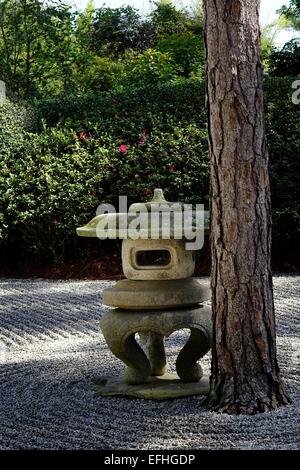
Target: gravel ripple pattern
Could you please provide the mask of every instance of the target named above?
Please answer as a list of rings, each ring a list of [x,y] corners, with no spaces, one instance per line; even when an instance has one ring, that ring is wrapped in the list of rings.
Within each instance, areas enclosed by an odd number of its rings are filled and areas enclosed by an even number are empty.
[[[101,306],[101,290],[112,283],[103,281],[0,280],[0,449],[158,449],[300,449],[299,380],[299,338],[300,276],[284,276],[274,277],[276,310],[278,355],[283,377],[293,403],[274,412],[249,417],[221,415],[206,411],[201,404],[201,398],[197,397],[160,402],[94,397],[90,387],[93,376],[117,375],[122,373],[123,364],[110,353],[100,332],[99,319],[103,310]],[[169,362],[174,364],[177,353],[187,339],[187,330],[173,333],[166,341]],[[210,360],[209,355],[201,362],[205,372],[209,374]],[[209,282],[207,277],[202,282]]]

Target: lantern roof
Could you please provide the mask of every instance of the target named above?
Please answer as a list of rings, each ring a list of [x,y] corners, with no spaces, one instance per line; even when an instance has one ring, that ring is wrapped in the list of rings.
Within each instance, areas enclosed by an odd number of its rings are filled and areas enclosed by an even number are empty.
[[[197,232],[203,230],[208,231],[209,227],[209,211],[196,211],[192,205],[188,205],[181,202],[170,202],[165,199],[162,189],[155,189],[152,199],[147,202],[140,202],[132,204],[126,212],[117,213],[115,212],[100,214],[95,217],[88,223],[85,226],[77,228],[77,235],[84,237],[96,237],[102,239],[144,239],[187,239],[191,240],[196,237]]]

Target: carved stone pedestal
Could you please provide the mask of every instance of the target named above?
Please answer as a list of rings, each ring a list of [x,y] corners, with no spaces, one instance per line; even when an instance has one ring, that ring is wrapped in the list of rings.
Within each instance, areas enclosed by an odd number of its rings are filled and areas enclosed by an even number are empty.
[[[98,395],[117,395],[158,399],[174,398],[178,397],[208,393],[208,378],[202,378],[203,374],[201,366],[197,362],[211,349],[212,335],[211,310],[208,306],[199,306],[192,308],[173,310],[149,311],[132,311],[117,309],[113,310],[109,309],[101,319],[101,328],[108,346],[115,356],[122,360],[127,366],[123,380],[108,378],[99,379],[95,381],[94,389]],[[164,338],[176,331],[185,328],[190,329],[191,333],[189,339],[178,355],[176,362],[177,375],[166,374],[166,358],[164,344]],[[142,346],[137,343],[135,336],[138,332]]]

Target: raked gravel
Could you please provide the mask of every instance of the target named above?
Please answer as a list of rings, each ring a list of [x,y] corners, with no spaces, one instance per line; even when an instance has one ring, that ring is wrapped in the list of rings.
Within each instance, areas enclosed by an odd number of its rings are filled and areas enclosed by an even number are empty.
[[[100,332],[99,321],[101,314],[101,290],[112,283],[105,281],[0,280],[0,449],[158,449],[300,449],[299,350],[300,276],[285,276],[274,277],[279,362],[284,380],[293,403],[274,412],[249,417],[221,415],[206,411],[201,404],[201,398],[197,397],[160,402],[94,397],[91,388],[92,376],[119,375],[123,369],[123,364],[110,353]],[[170,362],[174,362],[179,349],[186,339],[187,331],[173,333],[166,343]],[[202,362],[205,372],[209,373],[210,359],[208,355]]]

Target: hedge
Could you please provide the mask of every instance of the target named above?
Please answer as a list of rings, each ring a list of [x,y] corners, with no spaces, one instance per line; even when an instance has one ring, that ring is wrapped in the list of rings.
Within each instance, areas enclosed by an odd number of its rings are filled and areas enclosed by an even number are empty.
[[[0,122],[11,120],[13,116],[23,116],[14,127],[8,126],[9,131],[2,132],[0,147],[1,168],[0,181],[0,253],[9,257],[13,255],[45,263],[55,263],[80,255],[80,242],[76,235],[75,229],[93,217],[98,204],[102,201],[116,203],[120,194],[127,194],[129,203],[138,200],[145,200],[155,187],[164,187],[168,199],[190,202],[203,202],[208,208],[209,196],[209,160],[208,156],[205,103],[205,87],[202,82],[190,79],[180,79],[179,81],[148,89],[143,88],[125,93],[95,95],[36,101],[30,107],[8,102],[0,107]],[[266,84],[266,103],[270,158],[271,185],[273,196],[274,246],[280,246],[287,252],[296,248],[300,227],[299,204],[299,108],[291,103],[291,79],[267,79]]]

